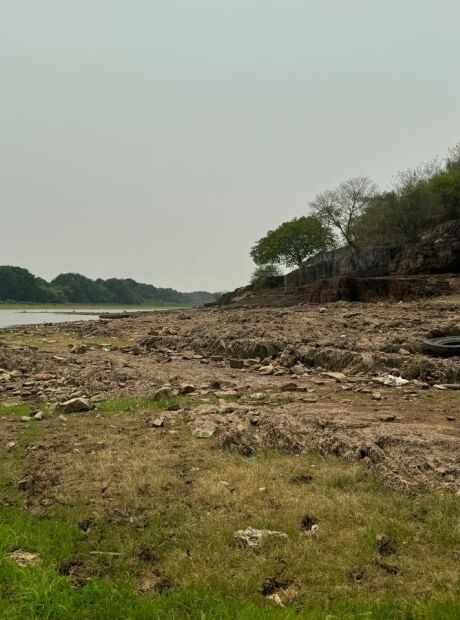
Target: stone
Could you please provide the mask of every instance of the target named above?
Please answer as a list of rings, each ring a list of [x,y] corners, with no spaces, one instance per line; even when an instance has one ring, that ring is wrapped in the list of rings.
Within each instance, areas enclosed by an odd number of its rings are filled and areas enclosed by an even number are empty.
[[[32,419],[28,416],[21,416],[21,418],[20,418],[22,422],[30,422],[31,420]]]
[[[381,401],[382,399],[382,394],[379,392],[377,391],[373,391],[371,395],[372,400]]]
[[[295,375],[301,376],[305,374],[306,370],[304,366],[300,364],[295,364],[291,369],[291,373]]]
[[[16,446],[16,443],[13,441],[6,443],[6,450],[10,450]]]
[[[194,392],[196,389],[194,385],[193,384],[181,383],[179,387],[179,394],[184,395]]]
[[[40,560],[38,554],[26,551],[21,550],[17,550],[9,553],[9,558],[20,566],[24,567],[35,564]]]
[[[333,379],[335,379],[337,383],[342,383],[347,382],[348,378],[345,374],[341,372],[340,372],[331,371],[322,373],[323,375],[324,376]]]
[[[384,379],[383,384],[384,385],[388,387],[401,387],[408,384],[410,382],[409,381],[398,376],[391,374],[390,374]]]
[[[150,416],[148,420],[148,426],[151,428],[160,428],[164,426],[165,419],[165,415],[160,415],[158,416]]]
[[[269,365],[263,366],[259,369],[259,374],[264,375],[272,375],[274,372],[274,366],[271,364],[267,364]]]
[[[38,381],[45,382],[49,381],[55,377],[49,373],[45,373],[47,372],[43,373],[39,373],[35,375],[34,374],[34,379]]]
[[[82,344],[83,345],[75,345],[70,348],[70,353],[77,354],[83,354],[87,352],[88,351],[88,347],[87,346]]]
[[[394,415],[388,415],[386,416],[382,416],[380,417],[380,421],[385,422],[394,422],[396,418],[395,417]]]
[[[171,395],[172,390],[170,386],[165,385],[161,387],[154,392],[154,399],[160,398],[163,397],[167,397]]]
[[[244,368],[244,361],[240,359],[230,359],[229,362],[230,368],[236,369],[240,369]]]
[[[283,392],[306,392],[306,388],[305,387],[301,387],[297,384],[293,382],[289,382],[282,385],[281,384],[280,391]]]
[[[195,355],[195,354],[193,351],[189,350],[190,351],[186,351],[182,352],[182,358],[185,360],[190,360],[194,359]]]
[[[58,410],[64,413],[70,413],[85,412],[90,410],[90,403],[87,399],[80,397],[76,397],[62,403],[58,404]]]
[[[205,427],[195,427],[192,431],[192,435],[197,438],[209,438],[213,436],[215,432],[215,427],[213,426],[209,426]]]
[[[33,414],[33,419],[39,421],[43,420],[44,419],[44,415],[43,412],[39,411],[34,415]]]
[[[234,533],[234,537],[238,540],[239,544],[244,547],[257,548],[261,546],[266,538],[273,537],[286,539],[288,538],[287,534],[278,531],[266,530],[267,529],[260,530],[249,527],[245,530],[239,530]]]

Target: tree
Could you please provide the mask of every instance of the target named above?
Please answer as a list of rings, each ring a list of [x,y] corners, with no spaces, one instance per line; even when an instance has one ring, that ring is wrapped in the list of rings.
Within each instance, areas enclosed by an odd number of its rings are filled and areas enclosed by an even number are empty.
[[[281,224],[277,229],[268,232],[264,237],[259,240],[251,250],[251,255],[256,265],[283,264],[287,267],[300,267],[305,259],[318,252],[333,246],[334,242],[332,231],[315,216],[303,216]]]
[[[311,204],[317,218],[328,227],[335,228],[346,243],[355,249],[359,249],[355,237],[355,225],[371,199],[375,196],[377,189],[376,185],[367,177],[360,177],[358,178],[352,178],[342,183],[334,190],[329,190],[319,194]]]
[[[251,287],[256,290],[261,290],[265,288],[273,288],[278,285],[278,280],[282,275],[280,267],[274,263],[270,263],[265,265],[260,265],[256,267],[251,278]]]

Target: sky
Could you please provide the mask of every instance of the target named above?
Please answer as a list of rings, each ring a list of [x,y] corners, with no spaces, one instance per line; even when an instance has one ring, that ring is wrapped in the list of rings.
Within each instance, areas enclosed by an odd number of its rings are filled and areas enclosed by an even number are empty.
[[[460,3],[456,0],[140,0],[0,0],[0,264],[19,265],[48,280],[63,272],[76,271],[91,277],[125,277],[180,290],[229,290],[247,283],[254,266],[248,252],[253,244],[270,229],[291,218],[307,214],[315,195],[353,176],[370,176],[382,189],[388,186],[395,172],[444,154],[460,140]]]

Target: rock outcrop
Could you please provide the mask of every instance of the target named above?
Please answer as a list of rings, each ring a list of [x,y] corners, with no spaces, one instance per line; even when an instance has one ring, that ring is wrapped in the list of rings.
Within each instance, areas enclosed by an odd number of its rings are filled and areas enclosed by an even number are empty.
[[[442,224],[429,233],[419,242],[406,246],[391,246],[364,248],[357,252],[349,248],[342,248],[333,251],[321,253],[305,261],[300,270],[295,270],[285,276],[285,286],[292,287],[313,283],[322,280],[344,276],[350,276],[370,278],[378,278],[395,275],[410,275],[460,273],[460,219]]]

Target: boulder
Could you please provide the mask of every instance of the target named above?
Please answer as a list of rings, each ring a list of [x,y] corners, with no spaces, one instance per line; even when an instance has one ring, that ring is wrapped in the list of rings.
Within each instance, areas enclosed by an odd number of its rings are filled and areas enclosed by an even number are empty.
[[[58,410],[63,413],[70,413],[85,412],[90,410],[90,402],[85,398],[80,397],[76,398],[73,398],[58,405]]]

